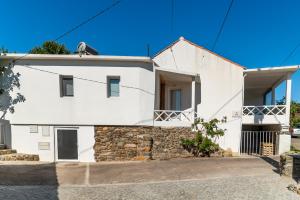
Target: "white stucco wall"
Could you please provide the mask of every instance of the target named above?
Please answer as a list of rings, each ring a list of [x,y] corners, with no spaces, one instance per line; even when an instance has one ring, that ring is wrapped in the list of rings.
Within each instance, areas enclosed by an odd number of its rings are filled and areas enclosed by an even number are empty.
[[[153,121],[154,93],[155,83],[152,63],[134,62],[90,61],[81,62],[77,61],[35,61],[28,60],[18,63],[13,70],[21,74],[20,81],[21,87],[19,92],[25,96],[26,101],[17,105],[14,114],[9,114],[5,117],[10,120],[12,124],[38,124],[71,125],[151,125]],[[83,78],[83,79],[74,78],[74,97],[60,97],[59,74]],[[107,97],[107,76],[120,76],[120,97]],[[26,68],[21,65],[27,65],[31,67],[57,73],[55,74]]]
[[[197,105],[198,114],[203,118],[208,119],[216,118],[220,119],[224,116],[226,116],[228,122],[222,126],[227,129],[225,137],[220,139],[219,143],[225,149],[230,148],[235,152],[239,152],[239,148],[242,120],[241,122],[243,83],[243,68],[231,62],[217,56],[184,40],[180,40],[171,48],[167,49],[155,57],[154,60],[157,64],[159,68],[169,69],[173,71],[180,71],[200,75],[201,83],[201,103]],[[241,117],[233,117],[233,112],[238,112]]]
[[[12,149],[16,149],[19,153],[38,154],[41,161],[57,161],[56,156],[57,158],[57,150],[55,145],[57,144],[55,133],[55,129],[63,128],[60,126],[49,126],[50,136],[42,136],[42,126],[38,126],[38,133],[30,133],[30,125],[12,125],[12,133],[11,137]],[[78,161],[83,162],[94,162],[94,152],[93,148],[94,142],[94,126],[68,126],[68,128],[74,128],[77,130],[78,144]],[[39,142],[43,142],[51,144],[49,150],[39,150]],[[44,127],[49,125],[43,125]],[[62,127],[66,129],[66,126]]]

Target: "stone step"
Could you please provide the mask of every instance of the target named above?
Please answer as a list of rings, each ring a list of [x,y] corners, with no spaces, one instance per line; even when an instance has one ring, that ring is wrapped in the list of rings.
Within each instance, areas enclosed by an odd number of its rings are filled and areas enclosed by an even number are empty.
[[[10,154],[0,155],[0,161],[39,161],[39,155],[31,154],[15,153]]]
[[[17,153],[17,151],[13,149],[1,149],[0,151],[0,155],[12,154]]]

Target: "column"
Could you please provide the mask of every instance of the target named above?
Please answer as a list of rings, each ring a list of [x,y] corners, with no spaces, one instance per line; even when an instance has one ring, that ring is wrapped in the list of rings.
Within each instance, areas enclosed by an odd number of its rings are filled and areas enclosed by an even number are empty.
[[[290,113],[291,97],[291,93],[292,85],[291,74],[288,74],[286,77],[286,125],[289,126],[290,122]]]
[[[191,91],[192,89],[191,96],[191,107],[195,112],[195,93],[196,81],[194,76],[192,79]]]

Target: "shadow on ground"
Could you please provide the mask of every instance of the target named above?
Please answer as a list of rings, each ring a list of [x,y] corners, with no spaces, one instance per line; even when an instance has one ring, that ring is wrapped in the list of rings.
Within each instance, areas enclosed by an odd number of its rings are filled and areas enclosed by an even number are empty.
[[[264,156],[260,157],[260,158],[269,164],[274,168],[272,169],[275,173],[280,174],[279,165],[279,161],[273,158],[265,156]]]
[[[56,169],[56,165],[51,163],[47,164],[26,164],[22,165],[16,164],[8,164],[0,165],[0,199],[43,199],[58,200],[58,185]]]

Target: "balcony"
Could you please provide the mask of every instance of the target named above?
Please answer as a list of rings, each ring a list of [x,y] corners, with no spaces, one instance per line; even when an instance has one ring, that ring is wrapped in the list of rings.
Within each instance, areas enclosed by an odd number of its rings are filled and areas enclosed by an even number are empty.
[[[155,102],[154,115],[153,122],[154,126],[182,127],[190,127],[194,121],[195,115],[196,115],[195,111],[196,105],[200,103],[200,80],[199,75],[195,74],[185,73],[181,72],[179,73],[172,71],[164,70],[166,69],[157,68],[156,71]]]
[[[194,121],[196,113],[195,113],[193,109],[188,109],[183,111],[169,110],[155,110],[154,113],[154,126],[165,126],[182,127],[186,127],[191,126]]]
[[[287,107],[286,105],[266,105],[262,106],[244,106],[243,109],[243,117],[242,115],[243,124],[285,124],[288,117],[288,115],[286,115]]]
[[[242,115],[243,124],[251,124],[255,125],[268,124],[272,125],[274,124],[278,124],[286,126],[289,126],[290,107],[291,101],[291,93],[292,81],[291,76],[299,68],[296,66],[292,66],[288,67],[275,67],[269,68],[251,69],[245,70],[244,75],[244,105]]]

